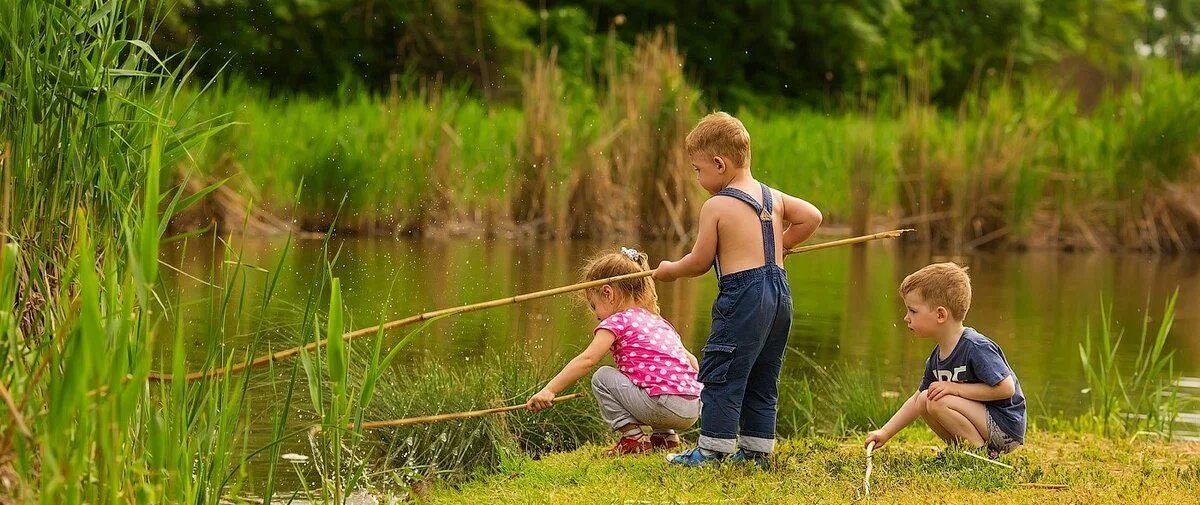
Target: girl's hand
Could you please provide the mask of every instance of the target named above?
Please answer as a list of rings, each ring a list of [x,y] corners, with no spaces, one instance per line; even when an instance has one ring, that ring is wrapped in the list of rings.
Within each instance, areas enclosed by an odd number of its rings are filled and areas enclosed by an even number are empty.
[[[882,430],[876,430],[868,433],[864,443],[864,447],[869,446],[873,441],[875,444],[876,449],[883,447],[891,437],[887,433]]]
[[[652,277],[656,280],[665,282],[669,282],[675,280],[675,276],[671,275],[670,269],[674,262],[664,260],[660,262]]]
[[[526,404],[526,408],[530,411],[535,412],[539,412],[554,405],[553,404],[553,400],[556,396],[556,394],[546,389],[543,389],[531,397],[530,397]]]
[[[927,397],[929,401],[934,401],[946,396],[960,396],[958,393],[958,384],[948,381],[935,381],[928,387],[928,395]]]
[[[699,365],[696,357],[691,353],[687,351],[687,358],[688,362],[694,370],[699,370]]]

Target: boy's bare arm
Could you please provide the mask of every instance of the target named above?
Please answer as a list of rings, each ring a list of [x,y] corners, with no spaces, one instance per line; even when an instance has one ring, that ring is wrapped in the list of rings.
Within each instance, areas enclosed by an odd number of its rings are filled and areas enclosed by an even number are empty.
[[[799,245],[811,237],[820,225],[823,219],[820,210],[810,203],[806,201],[781,192],[782,200],[782,216],[788,226],[783,230],[782,243],[785,252]]]
[[[664,261],[660,263],[653,277],[657,280],[664,281],[670,281],[683,277],[694,277],[702,275],[710,270],[715,259],[717,250],[717,230],[719,207],[723,202],[718,199],[713,198],[706,201],[700,210],[698,236],[691,252],[686,255],[678,261]]]
[[[946,381],[938,381],[931,384],[929,390],[929,400],[935,400],[947,395],[957,396],[976,401],[991,401],[1011,398],[1015,393],[1015,385],[1011,376],[992,386],[982,383],[957,383]]]
[[[915,392],[882,428],[889,433],[889,437],[906,427],[914,421],[920,416],[920,410],[918,406],[918,398],[919,392]]]
[[[865,444],[872,442],[876,442],[876,447],[882,447],[891,438],[897,433],[917,419],[921,414],[918,405],[918,396],[921,392],[915,392],[891,418],[885,425],[878,430],[873,431],[868,434]]]
[[[865,444],[870,444],[873,440],[876,447],[881,447],[907,426],[910,425],[920,417],[920,410],[917,396],[920,395],[920,390],[913,393],[902,406],[883,427],[867,434]]]

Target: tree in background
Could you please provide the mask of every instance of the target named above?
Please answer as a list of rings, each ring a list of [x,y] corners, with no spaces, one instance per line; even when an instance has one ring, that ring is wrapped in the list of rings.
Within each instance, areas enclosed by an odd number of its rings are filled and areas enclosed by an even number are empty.
[[[887,95],[908,79],[919,78],[936,104],[955,105],[975,86],[985,85],[989,76],[1018,76],[1069,61],[1092,70],[1102,82],[1124,81],[1144,57],[1170,58],[1186,70],[1200,66],[1200,0],[844,0],[746,0],[722,2],[682,2],[671,0],[180,0],[156,41],[167,53],[194,45],[208,52],[205,70],[212,74],[230,59],[234,70],[278,88],[329,92],[348,79],[361,81],[376,89],[387,89],[398,76],[469,84],[484,97],[514,102],[520,73],[535,53],[556,48],[565,83],[589,82],[611,35],[626,55],[639,35],[673,25],[690,75],[712,103],[729,108],[745,105],[761,108],[798,104],[838,106]]]
[[[349,78],[386,88],[397,75],[420,75],[428,78],[470,82],[486,96],[512,91],[519,83],[520,64],[535,47],[529,33],[534,25],[534,13],[518,0],[388,0],[181,0],[157,35],[156,43],[176,51],[194,45],[207,53],[205,70],[213,74],[229,59],[235,71],[275,87],[312,91],[330,91]]]
[[[617,30],[626,39],[659,25],[676,24],[680,46],[704,89],[723,104],[756,104],[771,96],[818,105],[852,95],[875,96],[892,90],[898,81],[915,75],[928,83],[935,102],[956,105],[965,92],[991,74],[1029,71],[1038,65],[1080,54],[1116,75],[1133,63],[1135,40],[1147,2],[1134,0],[996,0],[985,2],[966,0],[821,0],[745,1],[695,4],[663,0],[561,0],[550,5],[579,5],[596,19],[596,30],[606,29],[615,18],[626,21]],[[1200,4],[1195,0],[1176,0],[1180,4]]]

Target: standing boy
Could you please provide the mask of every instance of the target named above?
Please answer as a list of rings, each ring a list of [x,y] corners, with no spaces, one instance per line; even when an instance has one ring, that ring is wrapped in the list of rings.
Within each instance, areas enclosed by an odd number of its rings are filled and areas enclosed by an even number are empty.
[[[686,149],[699,183],[711,196],[700,210],[698,235],[693,250],[678,261],[662,261],[653,277],[660,281],[699,276],[716,266],[720,291],[712,307],[712,330],[703,351],[698,378],[702,385],[701,435],[697,447],[684,453],[669,455],[668,462],[689,466],[701,466],[727,458],[767,466],[767,455],[774,450],[779,375],[791,323],[792,298],[782,261],[786,251],[808,239],[822,222],[819,210],[807,202],[772,189],[755,180],[751,174],[750,136],[741,121],[723,112],[706,115],[686,138]]]

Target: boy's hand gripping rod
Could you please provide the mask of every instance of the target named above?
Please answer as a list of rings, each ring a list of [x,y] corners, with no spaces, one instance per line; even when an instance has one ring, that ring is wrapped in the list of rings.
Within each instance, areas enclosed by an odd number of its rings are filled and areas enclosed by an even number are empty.
[[[343,339],[348,341],[362,336],[409,325],[447,315],[464,313],[513,304],[586,289],[624,280],[641,278],[653,275],[657,268],[644,271],[591,281],[509,297],[423,313],[373,326],[352,331],[344,334]],[[308,344],[260,356],[251,360],[216,369],[192,372],[181,378],[168,374],[152,372],[148,375],[148,380],[164,382],[178,380],[193,381],[217,377],[293,357],[303,350],[313,351],[326,345],[328,340],[319,340]],[[784,252],[788,255],[888,238],[896,238],[913,229],[900,229],[822,243],[797,247]]]

